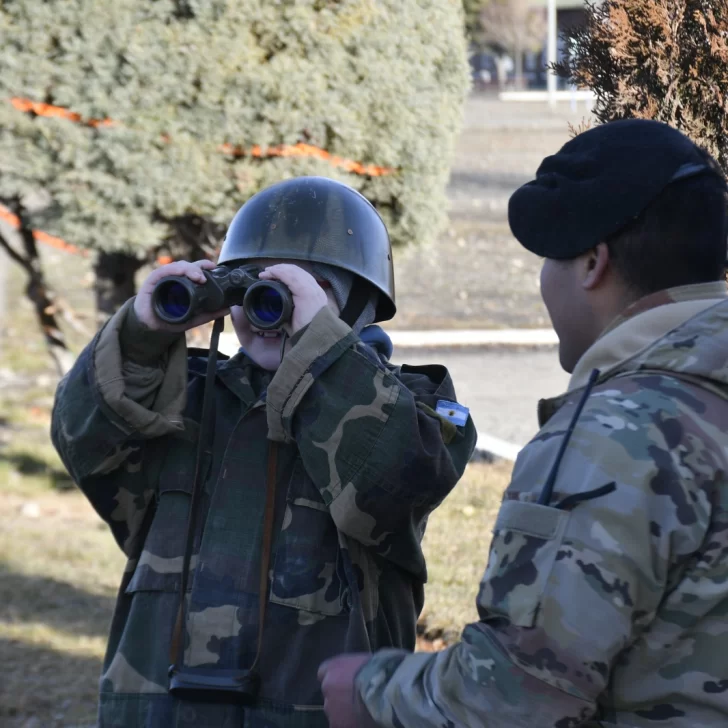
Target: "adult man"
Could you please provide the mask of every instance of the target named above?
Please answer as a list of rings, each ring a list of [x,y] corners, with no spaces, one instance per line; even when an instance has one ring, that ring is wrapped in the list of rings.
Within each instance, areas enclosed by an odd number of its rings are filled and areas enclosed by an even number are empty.
[[[725,182],[714,161],[680,133],[656,122],[631,120],[606,124],[578,136],[542,163],[535,180],[515,193],[508,212],[513,233],[527,249],[544,257],[541,292],[560,340],[560,363],[572,376],[568,393],[539,405],[540,431],[519,457],[496,524],[488,567],[478,597],[480,621],[465,628],[462,643],[437,654],[407,654],[389,649],[369,659],[352,655],[325,663],[320,673],[332,728],[373,725],[412,728],[475,726],[484,728],[606,726],[693,728],[728,724],[728,300],[724,278],[728,224]]]

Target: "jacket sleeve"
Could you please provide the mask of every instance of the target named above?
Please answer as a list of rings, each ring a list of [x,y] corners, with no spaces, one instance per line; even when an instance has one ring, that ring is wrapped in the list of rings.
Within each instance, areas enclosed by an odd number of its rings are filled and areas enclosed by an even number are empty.
[[[536,503],[575,406],[571,401],[521,453],[496,522],[488,565],[478,596],[479,621],[466,627],[460,643],[440,653],[411,655],[398,651],[378,652],[357,675],[357,691],[362,711],[360,725],[430,728],[450,726],[501,728],[538,725],[559,728],[578,725],[596,715],[598,697],[607,690],[614,665],[653,623],[662,598],[682,577],[687,560],[701,547],[711,520],[709,492],[716,480],[718,463],[707,455],[720,446],[704,431],[700,432],[680,385],[657,376],[596,390],[589,399],[562,462],[550,505]],[[644,640],[641,650],[652,648]]]
[[[69,473],[103,519],[108,522],[117,541],[125,552],[130,553],[153,494],[153,475],[148,467],[142,467],[149,441],[184,429],[182,414],[185,402],[187,377],[186,345],[184,335],[153,333],[143,327],[133,315],[133,298],[113,316],[80,355],[72,369],[59,384],[52,414],[51,439]]]
[[[339,530],[423,580],[426,572],[420,545],[427,515],[442,501],[459,480],[475,447],[475,430],[471,418],[460,428],[435,413],[437,400],[454,400],[454,390],[444,367],[388,369],[359,339],[354,332],[327,309],[320,311],[286,356],[267,391],[269,438],[296,441],[307,472],[317,486]]]

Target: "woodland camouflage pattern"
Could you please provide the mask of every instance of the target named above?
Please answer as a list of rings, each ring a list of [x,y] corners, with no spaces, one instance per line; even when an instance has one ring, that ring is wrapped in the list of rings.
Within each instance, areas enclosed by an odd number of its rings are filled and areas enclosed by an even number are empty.
[[[205,352],[187,352],[183,336],[144,333],[135,319],[130,301],[89,345],[58,389],[51,435],[67,467],[130,558],[120,590],[100,685],[100,726],[306,728],[326,725],[316,673],[320,662],[343,651],[368,651],[383,647],[414,648],[416,620],[422,606],[426,567],[420,545],[427,517],[458,481],[474,448],[475,430],[471,420],[461,429],[435,415],[437,400],[455,398],[450,377],[444,367],[393,367],[325,308],[298,337],[275,376],[262,371],[241,353],[218,364],[215,392],[215,431],[213,456],[205,465],[203,512],[191,569],[184,661],[187,666],[249,667],[254,659],[258,618],[259,567],[265,494],[268,436],[280,442],[270,601],[265,620],[261,697],[255,708],[182,702],[167,695],[170,641],[176,614],[206,362]]]
[[[636,728],[709,728],[728,725],[728,306],[724,283],[681,288],[643,300],[631,331],[635,333],[653,315],[684,310],[704,298],[702,312],[632,350],[630,357],[603,371],[587,401],[561,465],[550,505],[538,505],[538,498],[584,388],[578,386],[556,400],[541,403],[542,429],[520,455],[495,526],[489,561],[477,600],[480,621],[465,628],[461,643],[437,654],[406,655],[399,651],[383,651],[367,663],[357,676],[362,724],[405,728],[517,728],[563,728],[613,726]],[[612,482],[617,488],[610,493],[598,490]]]

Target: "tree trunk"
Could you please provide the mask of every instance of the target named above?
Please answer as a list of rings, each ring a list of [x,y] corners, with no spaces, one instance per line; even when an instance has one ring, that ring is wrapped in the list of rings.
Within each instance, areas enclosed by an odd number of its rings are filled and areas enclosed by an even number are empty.
[[[502,55],[497,55],[495,59],[498,87],[500,92],[505,91],[507,82],[506,56]]]
[[[97,323],[100,327],[104,323],[130,298],[136,294],[135,275],[144,262],[131,255],[120,252],[111,253],[99,252],[94,268],[95,276],[95,284]]]
[[[205,258],[215,260],[219,253],[220,246],[225,235],[226,227],[200,216],[191,214],[170,218],[159,218],[170,230],[170,235],[166,238],[164,247],[174,260],[182,260],[197,261]]]
[[[25,290],[26,295],[35,307],[36,315],[50,355],[54,362],[58,375],[62,377],[71,369],[75,358],[66,343],[65,337],[56,320],[58,305],[54,295],[47,285],[43,273],[33,232],[26,220],[24,208],[18,197],[10,201],[10,207],[19,220],[18,231],[23,244],[24,254],[19,253],[4,236],[0,235],[0,244],[10,257],[24,269],[28,278]]]

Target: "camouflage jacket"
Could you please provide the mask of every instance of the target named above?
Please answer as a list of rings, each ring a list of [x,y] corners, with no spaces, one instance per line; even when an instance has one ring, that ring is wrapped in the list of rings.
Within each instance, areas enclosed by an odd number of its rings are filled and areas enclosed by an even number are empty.
[[[389,646],[414,650],[416,620],[422,606],[426,567],[420,545],[428,515],[457,483],[474,449],[475,431],[471,419],[461,428],[435,413],[438,401],[455,399],[452,383],[445,367],[394,367],[325,308],[304,330],[274,376],[259,369],[243,352],[217,364],[213,457],[206,462],[202,510],[190,572],[184,658],[186,667],[250,668],[256,650],[261,545],[266,487],[268,437],[279,442],[277,496],[269,598],[263,643],[260,701],[252,708],[180,701],[167,694],[171,636],[176,616],[206,364],[205,351],[187,352],[184,336],[152,334],[139,326],[130,301],[100,332],[59,386],[53,415],[52,439],[70,473],[104,520],[129,559],[119,593],[100,685],[100,726],[244,726],[248,728],[306,728],[326,725],[316,673],[321,661],[345,650],[367,651]]]
[[[520,454],[494,528],[490,556],[477,601],[480,621],[465,628],[461,643],[437,654],[407,654],[385,650],[367,662],[356,678],[361,724],[401,728],[518,728],[630,727],[711,728],[728,725],[728,302],[724,283],[672,289],[640,301],[581,358],[567,394],[540,404],[541,430]],[[539,499],[594,368],[602,371],[587,396],[560,464],[551,497],[545,505]]]

